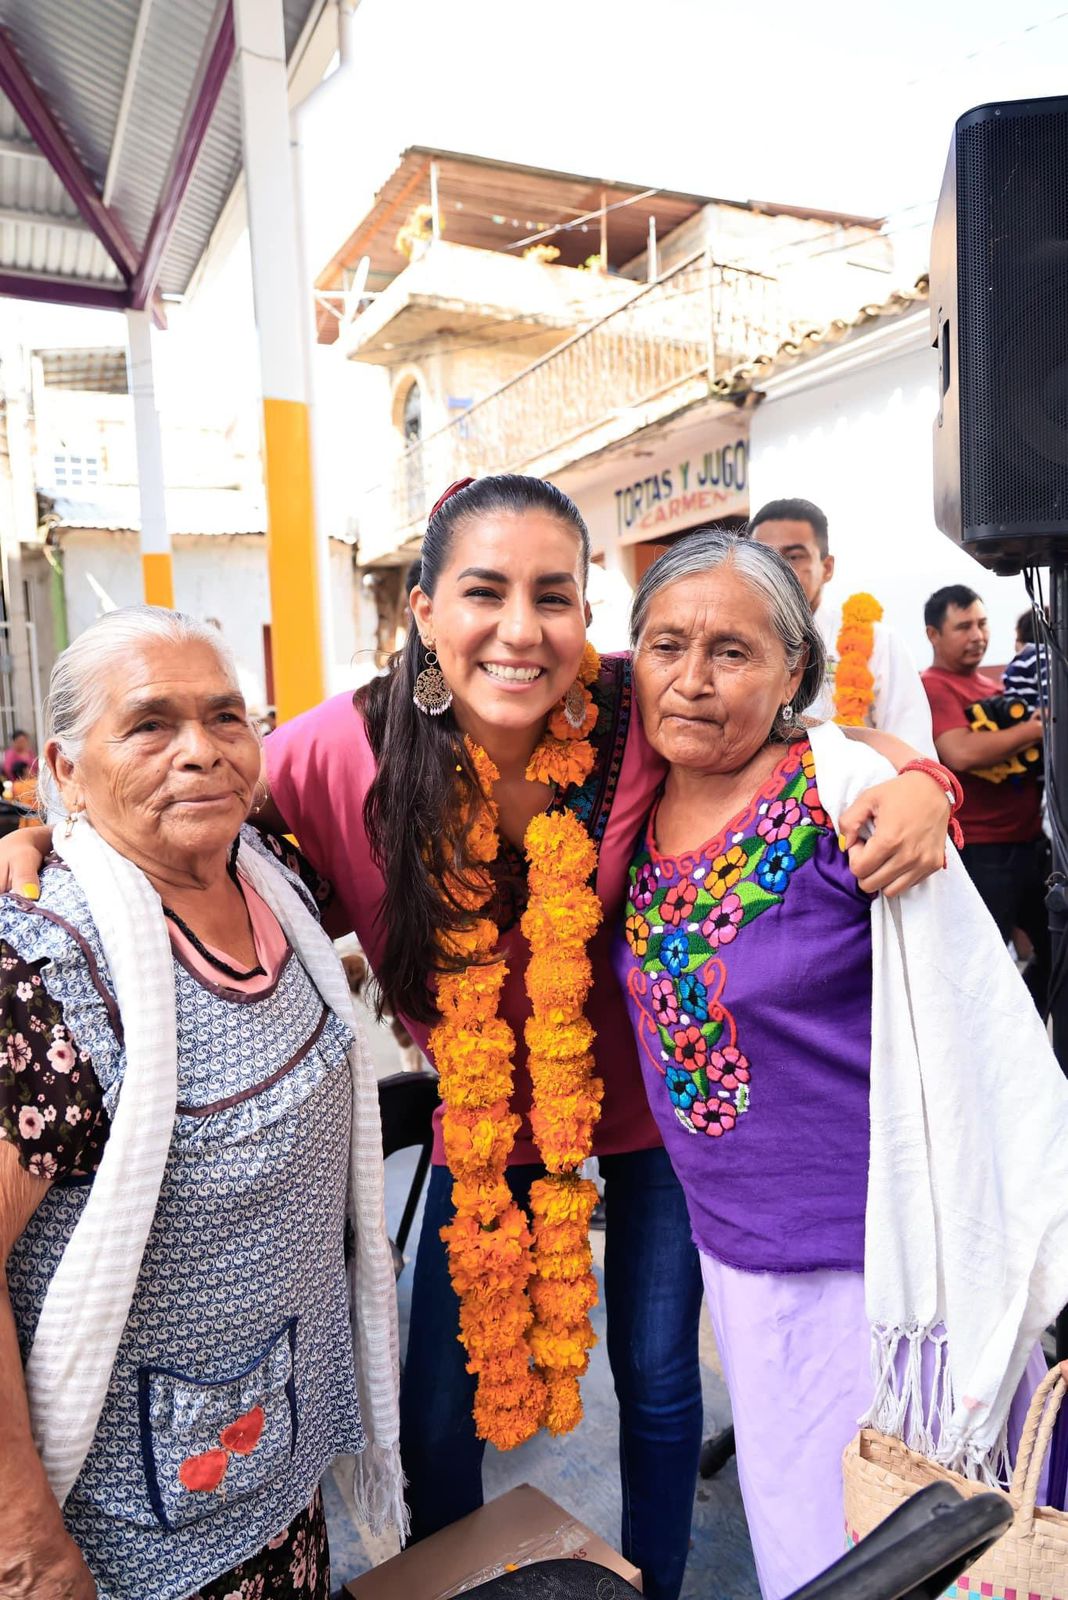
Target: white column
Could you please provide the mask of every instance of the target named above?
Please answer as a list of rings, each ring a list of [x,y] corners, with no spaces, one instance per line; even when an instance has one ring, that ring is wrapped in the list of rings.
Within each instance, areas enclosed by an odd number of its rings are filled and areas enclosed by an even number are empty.
[[[304,328],[307,312],[299,230],[291,156],[287,72],[281,0],[233,0],[255,311],[259,342],[264,425],[264,464],[267,499],[272,651],[278,719],[283,721],[320,701],[324,691],[322,612],[308,410],[309,380]]]
[[[133,402],[141,520],[140,542],[145,601],[150,604],[173,607],[174,598],[170,540],[167,527],[161,430],[156,400],[153,362],[151,312],[129,308],[126,312],[128,386]]]

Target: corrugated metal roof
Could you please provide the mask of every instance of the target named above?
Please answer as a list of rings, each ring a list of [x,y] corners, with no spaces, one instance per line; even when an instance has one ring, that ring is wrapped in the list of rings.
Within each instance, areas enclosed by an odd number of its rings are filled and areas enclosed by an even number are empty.
[[[266,508],[263,498],[243,489],[179,487],[166,489],[167,524],[171,537],[192,536],[206,537],[264,535],[266,531]],[[139,492],[136,486],[108,486],[100,489],[94,499],[38,495],[44,505],[49,526],[58,531],[77,529],[135,533],[140,531],[140,507]],[[330,534],[336,542],[353,544],[356,540],[348,535]]]
[[[128,394],[128,377],[125,347],[92,346],[42,349],[35,352],[41,363],[43,381],[47,388],[87,392]]]
[[[0,21],[100,193],[104,187],[141,0],[0,0]],[[159,204],[218,0],[152,0],[109,203],[139,254]],[[38,154],[10,101],[0,92],[0,268],[89,283],[122,284],[121,273],[85,223],[48,162]],[[232,66],[220,95],[164,261],[159,286],[164,294],[185,292],[238,175],[242,160],[239,91]],[[326,0],[283,0],[286,49],[290,57],[306,25],[321,14]]]
[[[264,534],[266,529],[266,510],[263,500],[238,489],[212,488],[171,488],[166,491],[167,521],[171,536],[184,535],[214,536]],[[139,532],[141,524],[139,491],[136,486],[112,486],[102,489],[92,500],[59,496],[53,499],[48,522],[58,530],[78,528],[100,530]]]

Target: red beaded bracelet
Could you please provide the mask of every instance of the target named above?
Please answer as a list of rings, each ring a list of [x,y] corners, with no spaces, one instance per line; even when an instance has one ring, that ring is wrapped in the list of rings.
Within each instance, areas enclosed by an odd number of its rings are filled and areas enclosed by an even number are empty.
[[[950,805],[951,816],[949,826],[949,835],[956,848],[960,849],[964,842],[963,833],[956,815],[964,800],[963,788],[957,776],[946,766],[926,758],[917,758],[906,763],[900,770],[899,775],[913,770],[922,773],[933,779],[943,790]]]

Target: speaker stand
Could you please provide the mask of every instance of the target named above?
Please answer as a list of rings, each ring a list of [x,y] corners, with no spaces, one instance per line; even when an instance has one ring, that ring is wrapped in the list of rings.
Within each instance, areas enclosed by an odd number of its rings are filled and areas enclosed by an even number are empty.
[[[1068,557],[1051,561],[1050,578],[1050,628],[1056,648],[1047,650],[1050,691],[1050,710],[1045,739],[1045,755],[1047,804],[1054,819],[1052,846],[1052,867],[1046,900],[1051,938],[1050,1014],[1054,1050],[1062,1068],[1068,1076],[1068,839],[1064,838],[1068,823]],[[1068,1359],[1068,1307],[1058,1317],[1056,1345],[1058,1360]]]

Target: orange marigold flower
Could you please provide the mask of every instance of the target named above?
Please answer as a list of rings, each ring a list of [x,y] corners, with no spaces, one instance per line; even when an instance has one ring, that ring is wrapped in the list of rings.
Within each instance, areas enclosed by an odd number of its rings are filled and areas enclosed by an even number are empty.
[[[486,919],[478,919],[469,928],[447,931],[440,936],[439,943],[443,951],[452,959],[460,959],[472,963],[492,954],[497,945],[499,934],[496,924]]]
[[[457,1178],[453,1185],[452,1197],[456,1211],[475,1218],[484,1226],[489,1225],[506,1210],[511,1200],[511,1192],[504,1179],[494,1175],[467,1179]]]
[[[479,1383],[473,1410],[477,1435],[502,1450],[509,1450],[526,1441],[540,1428],[548,1404],[544,1381],[537,1374],[529,1373],[520,1385],[516,1403],[503,1407],[498,1402],[491,1387],[487,1387],[484,1377]]]
[[[526,1021],[524,1034],[531,1056],[539,1056],[551,1060],[586,1056],[591,1051],[595,1037],[594,1028],[583,1015],[572,1021],[562,1011],[553,1008],[543,1018],[536,1016]]]
[[[592,771],[595,761],[595,752],[587,739],[574,742],[556,739],[547,735],[534,750],[526,769],[526,777],[531,781],[554,785],[562,788],[582,784]]]
[[[529,1057],[528,1066],[533,1082],[535,1098],[546,1106],[555,1105],[561,1097],[573,1093],[578,1088],[589,1089],[593,1077],[579,1062],[567,1057],[557,1060]]]
[[[586,640],[577,675],[584,684],[591,685],[595,682],[601,671],[601,657],[591,642]]]
[[[583,1410],[577,1378],[568,1374],[553,1377],[549,1382],[545,1418],[545,1426],[552,1435],[564,1435],[573,1430],[582,1419]]]
[[[596,1185],[589,1179],[537,1179],[530,1188],[530,1204],[532,1215],[548,1224],[573,1223],[585,1234],[590,1218],[598,1200]]]
[[[870,625],[860,624],[842,628],[837,636],[836,647],[840,656],[859,655],[866,659],[870,656],[874,643],[874,631]]]
[[[530,1286],[530,1299],[537,1322],[540,1326],[560,1331],[580,1323],[598,1302],[596,1282],[592,1274],[585,1274],[574,1282],[544,1280],[536,1275]]]
[[[588,1245],[573,1251],[560,1251],[547,1254],[539,1252],[537,1267],[539,1277],[548,1280],[573,1280],[587,1273],[591,1269],[592,1253]]]
[[[573,1015],[582,1010],[592,983],[592,967],[588,956],[557,947],[543,951],[535,951],[529,961],[526,975],[528,992],[534,1000],[536,1008],[560,1008]]]
[[[447,1108],[442,1125],[446,1159],[454,1177],[469,1177],[486,1169],[503,1171],[521,1123],[519,1116],[509,1111],[507,1098],[483,1109]]]
[[[542,813],[533,818],[526,831],[524,842],[533,872],[539,874],[539,882],[552,877],[565,879],[568,890],[576,888],[591,876],[597,866],[597,850],[586,830],[571,811]],[[547,881],[544,888],[550,893],[556,885]]]
[[[842,609],[843,624],[847,625],[857,623],[873,623],[881,620],[884,613],[883,607],[875,597],[866,592],[859,592],[848,598],[844,603]]]
[[[466,735],[464,742],[466,751],[473,766],[484,795],[488,798],[491,794],[493,787],[499,779],[499,771],[484,749]]]
[[[488,1368],[498,1360],[501,1349],[516,1350],[524,1344],[532,1321],[531,1307],[525,1295],[510,1297],[497,1297],[483,1301],[475,1297],[461,1304],[460,1323],[461,1339],[468,1354],[470,1367],[477,1371]]]
[[[840,685],[843,690],[852,690],[867,693],[874,687],[874,679],[870,670],[863,662],[849,661],[843,659],[839,663],[835,676],[836,687]]]
[[[529,1341],[534,1362],[539,1367],[556,1371],[568,1370],[581,1375],[588,1367],[588,1351],[597,1342],[588,1321],[584,1327],[563,1333],[556,1333],[535,1323],[530,1332]]]
[[[507,974],[507,967],[501,962],[469,969],[461,975],[446,974],[440,979],[436,997],[439,1011],[447,1021],[463,1025],[478,1017],[493,1015],[499,1002],[499,995]]]
[[[599,900],[593,894],[588,900],[584,894],[544,896],[535,894],[521,920],[522,931],[535,953],[561,947],[572,952],[583,949],[600,924],[603,914]]]

